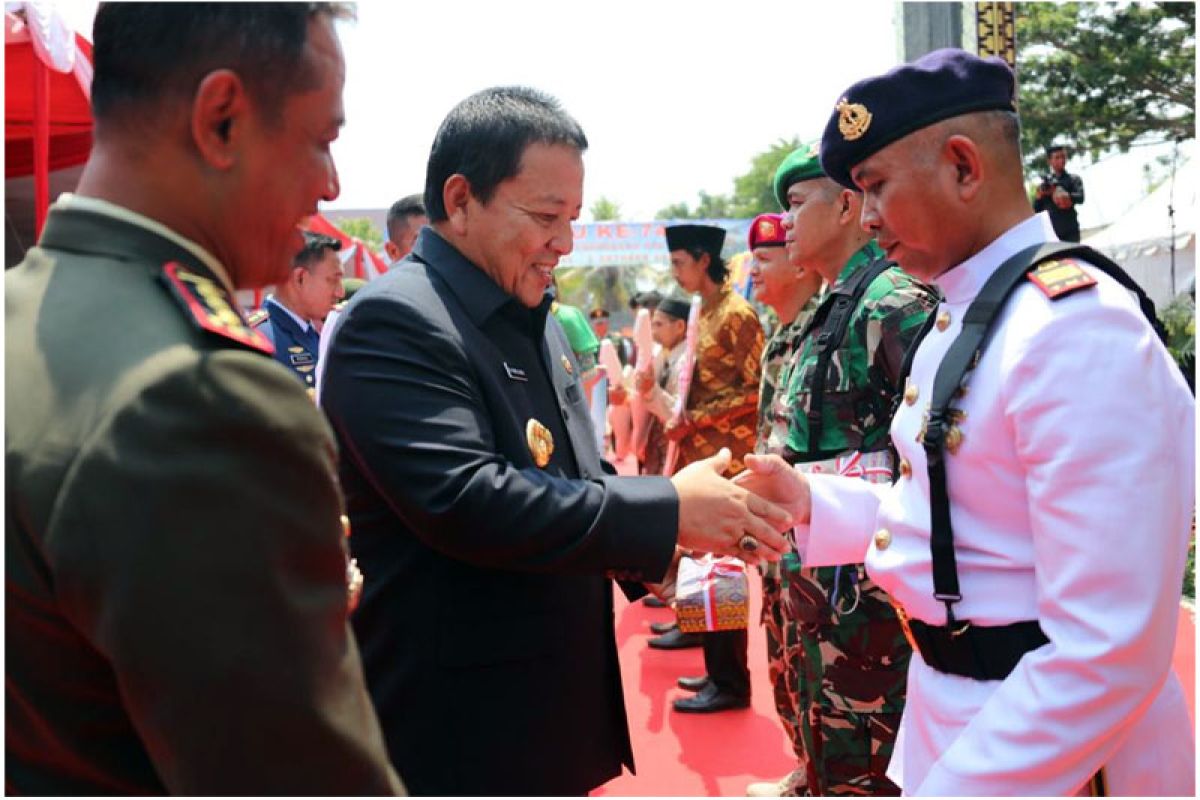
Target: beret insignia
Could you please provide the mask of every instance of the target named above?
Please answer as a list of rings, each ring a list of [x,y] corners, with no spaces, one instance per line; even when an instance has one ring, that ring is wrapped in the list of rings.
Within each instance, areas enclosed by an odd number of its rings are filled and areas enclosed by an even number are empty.
[[[1055,300],[1072,292],[1095,285],[1096,280],[1071,260],[1049,260],[1039,265],[1028,273],[1028,278],[1051,299]]]
[[[872,119],[872,115],[864,105],[856,103],[851,104],[845,97],[837,103],[836,109],[839,113],[838,128],[844,139],[848,141],[853,141],[862,137],[869,129]]]
[[[760,238],[769,239],[774,238],[776,234],[775,225],[773,221],[769,219],[762,219],[759,223],[759,229],[758,234]]]

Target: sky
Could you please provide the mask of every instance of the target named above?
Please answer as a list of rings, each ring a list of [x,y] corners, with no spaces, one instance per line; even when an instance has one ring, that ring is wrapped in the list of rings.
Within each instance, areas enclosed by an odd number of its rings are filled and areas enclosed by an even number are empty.
[[[340,26],[347,61],[346,126],[334,146],[343,192],[332,208],[386,207],[397,198],[423,189],[425,164],[438,124],[455,104],[476,91],[495,85],[527,84],[553,94],[582,125],[591,143],[585,158],[585,211],[601,195],[618,203],[625,220],[648,220],[660,209],[677,201],[695,205],[699,191],[731,193],[734,177],[748,171],[751,159],[783,137],[818,138],[839,92],[861,77],[884,70],[897,61],[892,2],[717,2],[669,0],[608,0],[604,2],[383,2],[359,2],[357,22]]]
[[[344,98],[347,122],[333,150],[343,189],[325,209],[385,208],[403,195],[423,191],[426,158],[438,125],[454,104],[488,86],[521,83],[550,92],[581,123],[589,139],[582,222],[590,221],[590,205],[601,196],[618,203],[624,221],[647,221],[665,206],[683,201],[694,207],[699,193],[730,194],[735,177],[748,171],[752,158],[783,138],[818,138],[841,91],[859,79],[898,64],[897,4],[891,0],[721,0],[607,0],[603,3],[562,0],[457,1],[363,0],[357,4],[358,21],[338,23],[348,71]],[[1144,160],[1169,149],[1146,149],[1091,167],[1073,159],[1067,169],[1084,174],[1090,200],[1079,210],[1084,228],[1112,221],[1145,192],[1140,170]],[[89,0],[56,0],[55,4],[72,23],[89,35],[96,3]]]

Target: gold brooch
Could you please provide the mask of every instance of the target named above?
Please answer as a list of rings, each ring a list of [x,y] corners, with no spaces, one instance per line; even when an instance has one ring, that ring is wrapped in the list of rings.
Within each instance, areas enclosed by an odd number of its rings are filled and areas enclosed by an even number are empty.
[[[527,444],[536,465],[540,468],[545,468],[548,464],[554,449],[554,444],[551,432],[542,423],[532,418],[527,421],[526,432]]]
[[[839,113],[838,128],[844,139],[848,141],[853,141],[862,137],[868,130],[872,120],[872,115],[864,105],[856,103],[852,104],[845,98],[838,102],[836,109]]]

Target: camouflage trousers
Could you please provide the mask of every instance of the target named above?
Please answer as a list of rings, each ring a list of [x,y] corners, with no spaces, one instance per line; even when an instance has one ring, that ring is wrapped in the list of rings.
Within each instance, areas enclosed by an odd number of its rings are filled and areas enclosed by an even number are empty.
[[[787,781],[785,796],[900,795],[900,789],[886,777],[903,708],[907,669],[911,652],[886,593],[867,578],[861,565],[838,568],[801,569],[793,557],[764,574],[763,622],[766,629],[769,670],[777,711],[789,737],[799,765]]]

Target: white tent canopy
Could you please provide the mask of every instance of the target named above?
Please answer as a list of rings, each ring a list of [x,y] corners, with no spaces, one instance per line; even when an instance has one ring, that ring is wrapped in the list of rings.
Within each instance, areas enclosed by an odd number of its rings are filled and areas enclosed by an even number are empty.
[[[1196,166],[1194,160],[1188,160],[1178,166],[1173,183],[1170,178],[1113,222],[1084,241],[1112,258],[1124,267],[1160,308],[1177,294],[1187,290],[1194,284],[1196,241]],[[1174,276],[1172,276],[1172,230],[1169,210],[1172,206],[1174,210]]]

